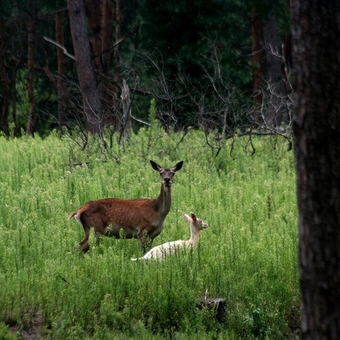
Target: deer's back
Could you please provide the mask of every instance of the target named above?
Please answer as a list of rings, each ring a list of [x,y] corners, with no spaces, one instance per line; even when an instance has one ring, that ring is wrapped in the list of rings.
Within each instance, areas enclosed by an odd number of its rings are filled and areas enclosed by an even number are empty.
[[[155,200],[146,198],[140,199],[132,199],[126,200],[115,198],[108,198],[95,201],[90,201],[80,208],[77,214],[81,216],[81,221],[90,227],[102,226],[106,228],[109,224],[111,230],[114,235],[118,236],[121,229],[123,229],[127,237],[135,236],[139,229],[146,230],[147,232],[152,234],[156,232],[156,236],[159,234],[156,229],[163,226],[163,219],[158,216],[155,204]]]

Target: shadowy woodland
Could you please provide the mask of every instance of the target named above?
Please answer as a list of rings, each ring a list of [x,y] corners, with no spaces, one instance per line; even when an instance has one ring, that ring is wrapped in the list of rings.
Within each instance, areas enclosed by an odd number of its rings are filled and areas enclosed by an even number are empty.
[[[218,131],[218,138],[229,138],[238,134],[260,133],[265,134],[285,134],[291,123],[290,102],[291,88],[289,80],[290,50],[289,15],[286,1],[278,0],[269,3],[264,1],[201,1],[197,2],[176,0],[169,3],[146,0],[94,0],[22,1],[8,0],[0,8],[0,38],[1,116],[0,129],[5,136],[38,133],[44,137],[54,129],[60,130],[79,128],[82,132],[100,134],[104,131],[120,133],[119,141],[128,138],[131,131],[139,129],[149,123],[147,119],[150,100],[156,99],[157,117],[165,129],[185,130],[189,127],[202,128],[207,132]]]

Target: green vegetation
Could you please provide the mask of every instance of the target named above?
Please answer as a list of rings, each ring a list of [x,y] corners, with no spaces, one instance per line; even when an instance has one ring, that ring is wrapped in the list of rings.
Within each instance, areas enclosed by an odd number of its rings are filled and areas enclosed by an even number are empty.
[[[44,140],[40,138],[0,139],[0,243],[0,339],[19,338],[27,333],[39,338],[68,339],[208,339],[292,338],[297,334],[298,317],[297,216],[295,190],[294,158],[284,139],[263,138],[253,139],[255,155],[246,139],[238,139],[226,144],[216,157],[208,145],[202,132],[192,130],[182,139],[182,134],[167,134],[156,125],[151,130],[142,129],[120,148],[116,145],[110,152],[102,150],[100,142],[92,141],[84,152],[78,147],[74,139],[51,135]],[[132,262],[129,258],[141,255],[138,240],[119,240],[103,237],[97,243],[92,235],[90,252],[84,255],[76,249],[84,231],[74,220],[67,221],[68,214],[89,200],[107,197],[157,197],[160,187],[159,175],[150,167],[149,158],[164,166],[173,166],[178,160],[184,160],[183,170],[176,175],[173,187],[173,203],[171,211],[166,219],[163,233],[153,241],[155,245],[171,240],[189,238],[188,224],[182,217],[183,213],[193,212],[209,223],[209,228],[202,233],[199,248],[195,251],[171,257],[163,262]],[[210,310],[197,308],[197,300],[205,296],[209,298],[223,297],[226,301],[227,315],[225,323],[218,323]]]

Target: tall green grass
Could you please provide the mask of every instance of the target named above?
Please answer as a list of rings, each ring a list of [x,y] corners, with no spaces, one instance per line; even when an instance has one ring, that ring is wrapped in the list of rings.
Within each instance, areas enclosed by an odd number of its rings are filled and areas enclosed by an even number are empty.
[[[297,213],[296,207],[294,158],[285,141],[266,137],[252,140],[256,151],[254,155],[246,139],[238,139],[226,144],[218,154],[207,145],[205,137],[200,131],[190,131],[183,140],[181,134],[167,134],[156,125],[149,129],[143,129],[122,146],[115,145],[110,152],[104,151],[99,142],[91,141],[85,151],[75,144],[74,139],[52,135],[47,138],[0,139],[0,337],[11,329],[15,337],[34,331],[42,338],[65,339],[213,339],[294,338],[298,322]],[[138,240],[119,240],[102,237],[97,243],[92,234],[90,241],[91,251],[85,255],[78,252],[78,243],[83,237],[83,229],[73,220],[67,221],[68,214],[90,200],[106,197],[134,198],[141,197],[156,197],[160,189],[160,176],[150,167],[149,158],[164,166],[173,166],[178,160],[184,160],[184,167],[174,176],[172,208],[165,221],[164,231],[154,241],[153,246],[171,240],[189,238],[189,226],[181,215],[192,212],[209,223],[209,228],[202,232],[198,250],[170,257],[164,262],[132,262],[129,258],[141,255]],[[205,296],[209,298],[221,297],[226,300],[227,315],[225,323],[218,323],[209,310],[197,308],[197,300]]]

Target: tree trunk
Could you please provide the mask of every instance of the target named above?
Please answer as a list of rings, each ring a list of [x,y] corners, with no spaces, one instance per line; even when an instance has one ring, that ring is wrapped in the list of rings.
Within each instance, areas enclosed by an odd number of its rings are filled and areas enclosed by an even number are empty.
[[[34,93],[34,64],[35,42],[35,24],[34,19],[31,15],[28,20],[28,38],[27,45],[28,43],[27,50],[28,50],[27,59],[28,74],[27,87],[29,106],[28,120],[26,130],[26,135],[30,136],[33,135],[35,125],[36,103],[36,99]]]
[[[121,95],[122,103],[123,117],[122,122],[122,126],[120,134],[120,140],[126,141],[129,137],[132,129],[131,116],[131,106],[130,91],[125,79],[123,79],[122,91]]]
[[[61,48],[57,46],[57,59],[58,71],[57,84],[58,102],[58,106],[57,110],[58,114],[58,125],[61,127],[67,125],[67,119],[66,115],[67,101],[66,103],[67,98],[66,75],[66,64],[64,52]],[[60,10],[56,13],[55,20],[56,37],[56,41],[60,46],[64,46],[64,37],[63,24],[64,12]]]
[[[282,123],[288,123],[287,91],[281,44],[278,34],[276,19],[274,15],[270,14],[264,23],[264,47],[266,55],[266,63],[268,74],[268,89],[269,99],[268,122],[271,127],[279,128]]]
[[[109,76],[111,60],[111,51],[110,53],[111,43],[112,25],[114,12],[113,9],[113,3],[109,0],[103,0],[102,7],[102,32],[101,36],[102,46],[101,44],[102,52],[101,50],[102,56],[102,72],[105,76]]]
[[[12,106],[11,104],[12,110],[12,120],[14,125],[14,129],[13,133],[14,137],[18,137],[18,133],[17,114],[17,73],[18,67],[16,64],[12,69],[12,75],[11,79],[12,85],[11,83],[11,88]]]
[[[115,36],[116,44],[114,48],[114,75],[113,94],[115,111],[114,122],[115,130],[120,131],[124,123],[120,118],[120,112],[119,107],[120,109],[119,96],[119,87],[121,83],[120,76],[120,43],[118,43],[121,39],[121,29],[123,18],[121,11],[121,5],[120,0],[116,0],[115,14],[116,24]]]
[[[109,0],[86,0],[85,3],[87,17],[91,34],[91,44],[94,55],[94,61],[98,76],[97,80],[99,85],[99,89],[103,111],[103,120],[105,124],[116,125],[116,123],[113,111],[117,108],[118,96],[117,87],[112,83],[112,79],[110,77],[110,68],[112,53],[111,43],[112,33],[112,23],[114,19],[113,3]]]
[[[90,34],[90,40],[92,47],[94,56],[93,60],[95,68],[99,73],[101,70],[101,51],[102,53],[101,44],[101,36],[102,32],[101,19],[102,14],[101,11],[101,0],[84,0],[85,6],[86,16]],[[96,80],[99,82],[99,79]]]
[[[81,90],[85,116],[87,121],[87,131],[93,133],[98,133],[102,132],[102,116],[99,92],[96,83],[93,67],[91,60],[89,40],[87,30],[85,16],[85,9],[83,0],[68,0],[68,6],[70,21],[71,31],[76,62],[77,66],[77,70],[80,88]]]
[[[2,94],[0,99],[1,115],[0,130],[3,131],[6,136],[9,136],[9,128],[8,121],[9,105],[10,101],[9,94],[8,81],[6,72],[5,61],[5,51],[6,47],[5,36],[5,24],[4,20],[0,20],[0,61],[1,59],[0,66],[0,86]]]
[[[264,122],[263,121],[261,112],[262,108],[263,98],[263,84],[264,86],[263,78],[264,80],[263,71],[263,64],[262,60],[263,56],[263,51],[261,42],[262,40],[262,22],[257,8],[255,6],[252,11],[252,23],[251,42],[252,46],[251,47],[252,51],[251,58],[251,64],[253,68],[253,98],[255,105],[255,110],[253,118],[254,124],[257,125],[262,126]]]
[[[295,154],[297,165],[297,186],[299,221],[299,255],[302,325],[302,339],[340,339],[340,171],[340,98],[339,94],[340,84],[340,27],[339,23],[340,5],[339,0],[297,0],[291,2],[293,49],[293,65],[296,93],[293,123]]]
[[[252,53],[251,64],[253,68],[253,98],[256,106],[255,109],[255,121],[261,125],[262,120],[260,113],[263,99],[262,89],[263,91],[263,78],[262,51],[261,41],[262,31],[261,19],[256,7],[254,7],[252,11]]]
[[[103,99],[104,113],[105,117],[104,119],[107,124],[111,124],[115,125],[115,119],[116,111],[111,109],[115,107],[114,103],[118,102],[117,101],[117,97],[113,96],[118,94],[113,90],[115,89],[110,76],[110,70],[112,54],[111,49],[112,33],[114,17],[114,13],[112,1],[108,0],[103,0],[102,7],[102,63],[102,75],[101,90]]]

